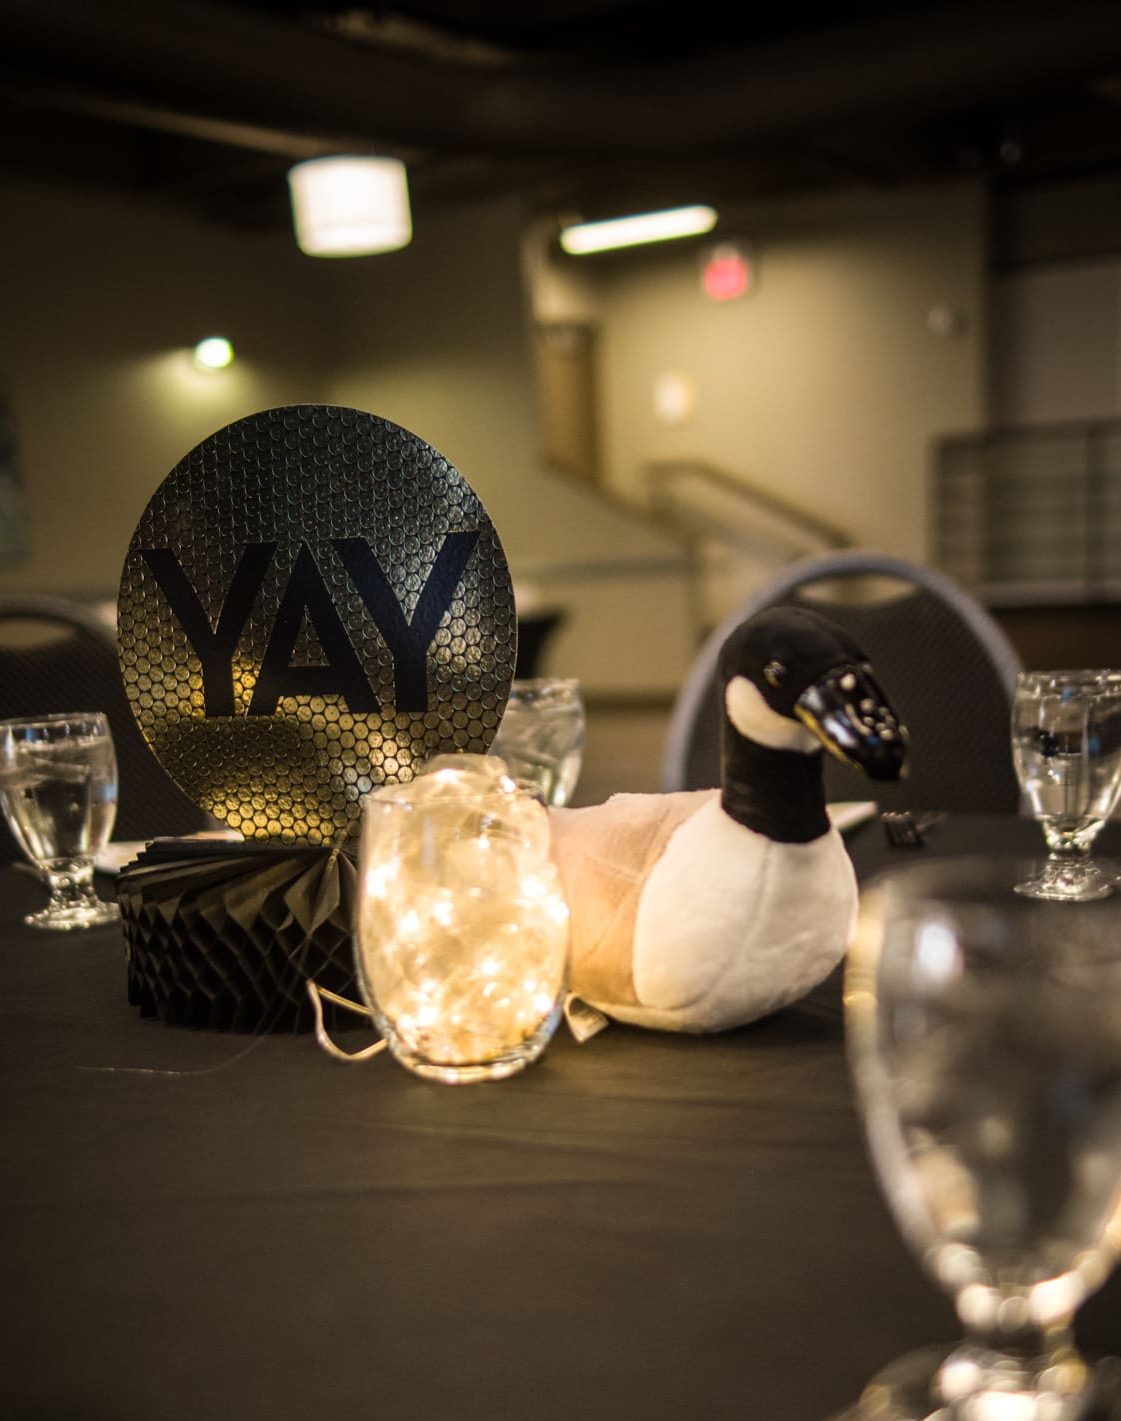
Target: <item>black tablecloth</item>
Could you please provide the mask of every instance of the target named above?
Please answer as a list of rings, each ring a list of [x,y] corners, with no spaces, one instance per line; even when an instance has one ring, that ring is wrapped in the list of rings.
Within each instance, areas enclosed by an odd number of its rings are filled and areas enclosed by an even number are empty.
[[[266,1418],[394,1417],[394,1421],[565,1421],[585,1417],[822,1421],[853,1398],[874,1369],[909,1347],[957,1335],[952,1312],[899,1240],[865,1157],[844,1057],[838,974],[797,1007],[740,1031],[700,1039],[613,1027],[581,1047],[563,1029],[535,1067],[503,1084],[453,1088],[418,1081],[384,1055],[352,1067],[329,1060],[308,1036],[252,1038],[190,1031],[140,1019],[126,1001],[122,938],[115,928],[70,937],[32,933],[18,919],[42,894],[29,876],[0,872],[3,1290],[0,1416],[16,1421],[196,1421],[205,1416]],[[887,850],[875,823],[853,835],[852,854],[863,874],[908,852],[1036,848],[1035,826],[1017,821],[944,821],[923,851]],[[1083,1309],[1079,1334],[1092,1350],[1121,1352],[1121,1288],[1116,1277]]]

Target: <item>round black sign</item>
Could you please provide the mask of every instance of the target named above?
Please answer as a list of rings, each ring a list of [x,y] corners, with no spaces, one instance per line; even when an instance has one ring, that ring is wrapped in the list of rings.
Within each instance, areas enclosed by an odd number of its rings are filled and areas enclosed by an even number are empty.
[[[512,584],[502,545],[478,497],[449,461],[415,435],[379,417],[342,407],[302,405],[269,410],[238,420],[199,444],[171,471],[148,504],[133,537],[122,574],[119,601],[119,652],[126,690],[143,735],[166,770],[198,805],[250,838],[309,843],[335,842],[356,830],[363,796],[378,784],[409,780],[421,763],[439,752],[486,752],[502,716],[514,670],[517,632]]]

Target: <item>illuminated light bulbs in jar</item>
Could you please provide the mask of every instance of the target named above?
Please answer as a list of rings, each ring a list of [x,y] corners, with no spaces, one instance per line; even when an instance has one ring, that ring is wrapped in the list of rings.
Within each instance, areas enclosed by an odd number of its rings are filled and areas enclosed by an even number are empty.
[[[438,757],[412,782],[373,793],[364,804],[360,862],[361,882],[356,953],[364,995],[394,1057],[418,1074],[452,1083],[502,1078],[522,1069],[541,1053],[557,1026],[567,986],[568,909],[550,850],[550,826],[546,807],[512,781],[497,757],[461,754]]]

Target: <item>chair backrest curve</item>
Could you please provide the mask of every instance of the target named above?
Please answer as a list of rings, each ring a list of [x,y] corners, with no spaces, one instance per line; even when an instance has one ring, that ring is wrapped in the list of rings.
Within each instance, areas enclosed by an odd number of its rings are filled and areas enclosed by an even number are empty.
[[[804,602],[834,619],[863,644],[881,680],[912,732],[911,770],[899,785],[873,785],[857,773],[826,757],[826,788],[830,799],[875,798],[886,808],[936,808],[999,812],[1023,811],[1023,802],[1012,765],[1009,734],[1010,703],[1021,659],[991,615],[963,588],[938,571],[892,555],[867,550],[846,550],[805,559],[790,566],[724,619],[705,642],[674,705],[661,772],[663,789],[692,788],[718,783],[720,705],[717,660],[722,642],[741,622],[768,605]],[[853,578],[883,577],[903,586],[903,594],[872,601],[820,600],[805,593]]]
[[[120,670],[114,633],[93,610],[66,598],[35,594],[13,594],[0,597],[0,718],[30,717],[68,711],[104,711],[108,717],[116,748],[119,770],[119,803],[114,839],[127,840],[188,833],[214,826],[215,821],[188,798],[163,769],[141,734],[128,700]],[[0,861],[10,861],[21,856],[6,824],[0,818]],[[33,640],[6,636],[13,623],[26,623],[35,633]]]

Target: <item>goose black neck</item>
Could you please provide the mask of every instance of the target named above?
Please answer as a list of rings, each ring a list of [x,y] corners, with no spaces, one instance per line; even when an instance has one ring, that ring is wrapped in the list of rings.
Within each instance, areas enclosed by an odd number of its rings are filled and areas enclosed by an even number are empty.
[[[775,841],[786,843],[808,843],[828,831],[830,824],[826,809],[823,773],[823,752],[773,750],[746,739],[725,723],[722,748],[723,770],[722,808],[738,823]]]

